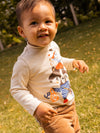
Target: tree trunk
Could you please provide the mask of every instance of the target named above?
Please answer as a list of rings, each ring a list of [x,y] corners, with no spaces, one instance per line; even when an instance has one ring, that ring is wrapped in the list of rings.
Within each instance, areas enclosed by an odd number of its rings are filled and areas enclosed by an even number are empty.
[[[100,9],[100,3],[99,5],[98,0],[94,0],[96,7],[97,7],[97,11],[99,11]]]
[[[76,26],[80,24],[79,23],[75,13],[74,8],[72,3],[69,4],[70,8],[70,9],[72,13],[74,21]]]
[[[3,44],[2,43],[0,39],[0,49],[3,50],[4,50]]]

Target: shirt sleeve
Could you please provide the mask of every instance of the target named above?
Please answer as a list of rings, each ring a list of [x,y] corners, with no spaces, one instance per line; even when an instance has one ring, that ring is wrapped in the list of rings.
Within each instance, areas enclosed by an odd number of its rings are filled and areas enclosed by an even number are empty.
[[[62,62],[63,60],[64,66],[65,66],[67,70],[74,70],[72,63],[74,59],[73,59],[62,57]]]
[[[25,110],[26,110],[32,115],[34,115],[34,113],[36,109],[41,102],[41,101],[37,99],[37,98],[32,95],[28,89],[28,83],[30,74],[29,74],[30,72],[28,67],[26,63],[22,60],[21,61],[17,61],[14,66],[13,71],[12,77],[11,80],[11,86],[10,90],[11,94],[16,101],[23,106]]]

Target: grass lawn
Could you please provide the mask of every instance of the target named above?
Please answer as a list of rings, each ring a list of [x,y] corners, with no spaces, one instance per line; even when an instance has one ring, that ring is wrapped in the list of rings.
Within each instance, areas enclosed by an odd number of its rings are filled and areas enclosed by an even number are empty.
[[[80,72],[76,71],[70,71],[69,74],[71,82],[71,84],[76,96],[76,106],[80,121],[81,129],[81,133],[100,133],[100,18],[99,18],[91,21],[92,22],[87,22],[80,25],[76,27],[69,29],[70,30],[63,29],[61,33],[60,30],[57,35],[55,40],[59,45],[61,49],[61,54],[66,57],[79,59],[83,59],[88,65],[90,69],[89,73],[81,74]],[[10,80],[13,66],[17,58],[20,54],[22,51],[24,46],[22,45],[18,45],[20,46],[15,46],[6,50],[2,52],[0,52],[0,133],[41,133],[41,129],[33,117],[32,117],[14,100],[11,96],[9,92],[10,84]]]

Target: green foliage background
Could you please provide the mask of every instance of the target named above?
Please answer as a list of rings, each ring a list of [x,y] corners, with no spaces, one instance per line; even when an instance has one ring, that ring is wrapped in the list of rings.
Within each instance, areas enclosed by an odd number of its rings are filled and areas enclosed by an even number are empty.
[[[79,22],[81,23],[83,22],[99,16],[100,16],[100,2],[99,4],[98,0],[80,0],[82,1],[76,0],[51,0],[56,10],[57,14],[57,21],[61,20],[60,21],[60,27],[65,26],[66,30],[69,27],[75,26],[74,25],[72,14],[69,7],[69,3],[73,3],[76,14]],[[22,38],[19,38],[18,32],[17,31],[17,27],[18,23],[17,22],[16,15],[15,11],[16,5],[20,0],[1,0],[0,3],[0,39],[5,47],[10,47],[14,45],[16,45],[22,42]]]
[[[81,74],[80,72],[76,71],[72,71],[68,72],[70,77],[71,84],[75,94],[76,98],[76,107],[79,117],[81,128],[81,133],[100,133],[100,18],[98,18],[80,25],[76,27],[70,28],[69,30],[63,29],[60,30],[57,35],[55,39],[58,44],[59,44],[61,51],[62,56],[68,57],[71,58],[82,59],[88,64],[89,68],[89,73],[87,73]],[[20,54],[25,46],[25,44],[21,44],[23,45],[14,46],[4,50],[4,51],[0,52],[0,133],[23,133],[21,132],[28,133],[42,133],[42,129],[38,124],[35,119],[26,112],[11,96],[9,92],[10,84],[10,80],[12,73],[12,69],[15,62],[17,58]]]
[[[100,5],[97,0],[80,0],[82,1],[76,0],[51,0],[56,8],[57,14],[57,20],[61,21],[56,39],[55,39],[58,43],[61,49],[61,52],[63,56],[79,59],[82,59],[86,61],[90,68],[90,71],[87,75],[86,73],[83,75],[78,72],[74,71],[69,73],[72,86],[74,90],[76,97],[77,113],[78,111],[81,127],[81,133],[100,133],[100,75],[100,38],[100,18],[96,18],[100,16]],[[21,132],[28,133],[26,132],[35,133],[41,133],[42,129],[36,122],[34,118],[29,115],[11,96],[9,92],[10,85],[10,81],[12,70],[13,65],[16,60],[18,55],[22,52],[23,48],[26,45],[21,45],[23,41],[19,36],[17,30],[17,26],[18,24],[16,18],[15,9],[16,5],[19,0],[1,0],[0,3],[0,39],[5,47],[10,48],[3,51],[2,53],[0,50],[0,133],[23,133]],[[69,8],[69,2],[73,2],[76,13],[78,19],[81,24],[77,27],[74,27],[74,23],[73,20],[72,15]],[[64,11],[64,14],[61,13]],[[66,17],[66,19],[62,18]]]

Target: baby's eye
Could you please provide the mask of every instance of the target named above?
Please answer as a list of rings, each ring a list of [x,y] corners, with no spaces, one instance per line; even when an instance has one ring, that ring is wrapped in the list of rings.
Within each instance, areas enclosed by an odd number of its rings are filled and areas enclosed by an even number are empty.
[[[48,23],[52,23],[52,21],[48,20],[44,23],[50,24]]]
[[[36,23],[35,21],[30,24],[32,25],[37,25],[37,21]]]

